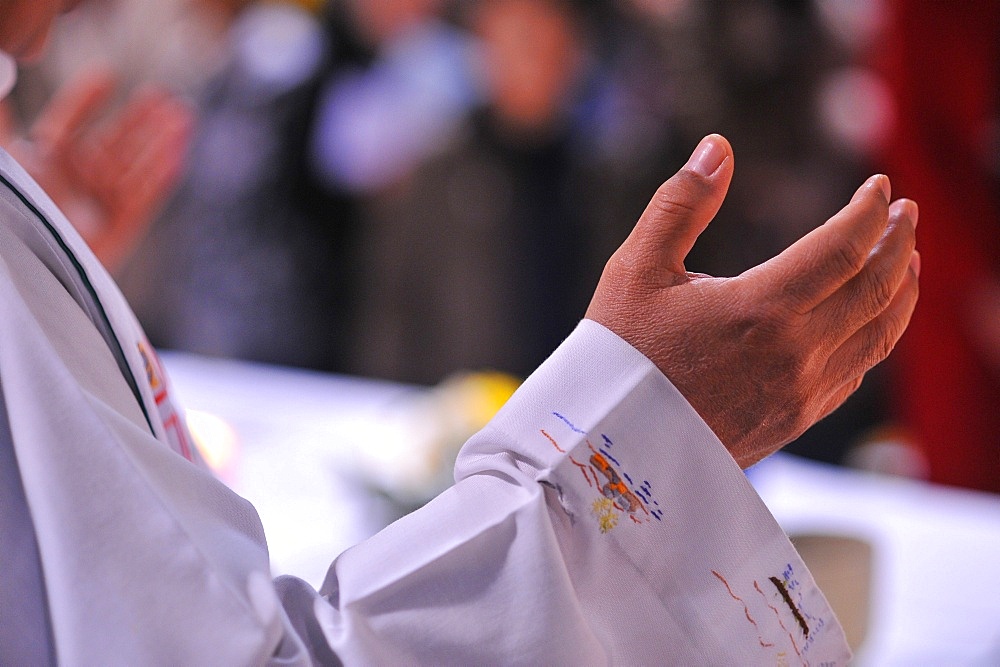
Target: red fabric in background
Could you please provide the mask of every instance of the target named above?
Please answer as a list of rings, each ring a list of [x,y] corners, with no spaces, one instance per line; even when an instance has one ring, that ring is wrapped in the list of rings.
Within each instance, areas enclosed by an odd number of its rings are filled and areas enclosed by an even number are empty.
[[[910,326],[894,355],[898,414],[928,457],[932,481],[1000,492],[1000,368],[988,360],[974,334],[974,294],[987,281],[1000,281],[1000,198],[996,173],[990,170],[989,131],[996,131],[1000,88],[1000,2],[977,0],[942,2],[938,0],[896,0],[880,59],[897,101],[897,125],[881,160],[893,183],[893,197],[906,196],[919,203],[918,247],[922,258],[920,301]]]

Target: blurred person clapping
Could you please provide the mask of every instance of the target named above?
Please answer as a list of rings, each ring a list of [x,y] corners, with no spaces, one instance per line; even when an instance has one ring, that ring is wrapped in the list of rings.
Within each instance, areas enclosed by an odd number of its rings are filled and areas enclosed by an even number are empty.
[[[121,266],[149,226],[175,184],[180,173],[192,125],[192,114],[187,106],[164,91],[153,87],[141,89],[132,95],[123,108],[108,114],[107,108],[117,86],[113,73],[102,69],[90,69],[63,86],[26,131],[21,132],[6,106],[0,118],[0,145],[4,146],[39,182],[91,246],[98,258],[112,271]]]

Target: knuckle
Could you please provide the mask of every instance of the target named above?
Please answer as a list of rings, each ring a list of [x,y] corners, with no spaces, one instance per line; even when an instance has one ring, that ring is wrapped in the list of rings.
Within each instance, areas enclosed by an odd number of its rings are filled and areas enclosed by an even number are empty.
[[[880,362],[888,357],[895,347],[897,336],[887,332],[882,335],[875,346],[875,363]],[[890,331],[896,331],[899,327],[893,326]]]
[[[739,311],[739,315],[736,325],[738,331],[745,342],[756,347],[772,348],[781,346],[791,327],[789,313],[774,300],[757,301],[757,302],[743,306]]]
[[[837,271],[842,274],[853,274],[859,272],[863,267],[867,258],[868,251],[866,247],[857,239],[848,236],[839,238],[831,254],[831,261]]]
[[[696,210],[695,206],[685,201],[675,192],[665,192],[657,196],[655,200],[656,206],[660,214],[672,218],[684,218],[693,214]]]
[[[884,311],[890,304],[895,296],[897,285],[892,282],[890,276],[880,272],[873,272],[867,282],[864,296],[864,302],[870,305],[870,311],[869,315],[873,317]]]
[[[763,367],[762,371],[770,381],[777,383],[786,390],[796,388],[809,377],[813,347],[804,343],[804,338],[795,318],[791,316],[782,308],[773,304],[766,304],[742,315],[737,325],[741,330],[740,336],[745,350],[757,356]]]
[[[874,290],[876,297],[876,303],[881,311],[885,310],[892,302],[897,292],[899,286],[899,282],[894,282],[891,276],[886,275],[882,275],[875,280]]]
[[[683,172],[676,175],[661,185],[654,196],[653,203],[661,214],[673,217],[687,217],[697,210],[694,202],[698,201],[700,195],[703,188],[698,187],[698,183],[693,182],[693,177],[689,178]]]
[[[888,357],[895,345],[895,337],[890,332],[891,328],[882,323],[878,323],[881,325],[869,327],[864,336],[864,345],[860,351],[856,367],[863,372],[869,369]]]

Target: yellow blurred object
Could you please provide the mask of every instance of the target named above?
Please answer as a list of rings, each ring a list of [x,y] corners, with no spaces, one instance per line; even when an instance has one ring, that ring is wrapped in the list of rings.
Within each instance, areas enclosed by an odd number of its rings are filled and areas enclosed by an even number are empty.
[[[209,467],[218,475],[224,479],[229,479],[234,472],[239,453],[239,439],[236,430],[225,420],[211,413],[202,411],[188,409],[185,414],[188,428],[199,450]]]
[[[509,399],[519,386],[521,381],[509,374],[493,371],[489,371],[460,375],[442,384],[442,390],[453,390],[460,405],[460,411],[466,422],[473,432],[483,427]]]
[[[367,429],[359,439],[355,451],[357,471],[372,484],[391,497],[405,504],[420,505],[453,483],[453,469],[458,451],[469,438],[486,425],[520,385],[520,380],[502,372],[486,371],[460,373],[449,377],[437,386],[409,397],[404,401],[393,404],[375,428]]]

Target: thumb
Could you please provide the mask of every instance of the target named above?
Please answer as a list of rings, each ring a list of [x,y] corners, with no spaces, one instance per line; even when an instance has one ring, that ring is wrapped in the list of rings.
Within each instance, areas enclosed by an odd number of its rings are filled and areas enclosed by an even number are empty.
[[[702,140],[680,171],[660,186],[625,243],[629,253],[675,273],[685,273],[684,261],[698,237],[716,215],[726,195],[733,172],[733,151],[727,140],[719,134],[711,134]]]

